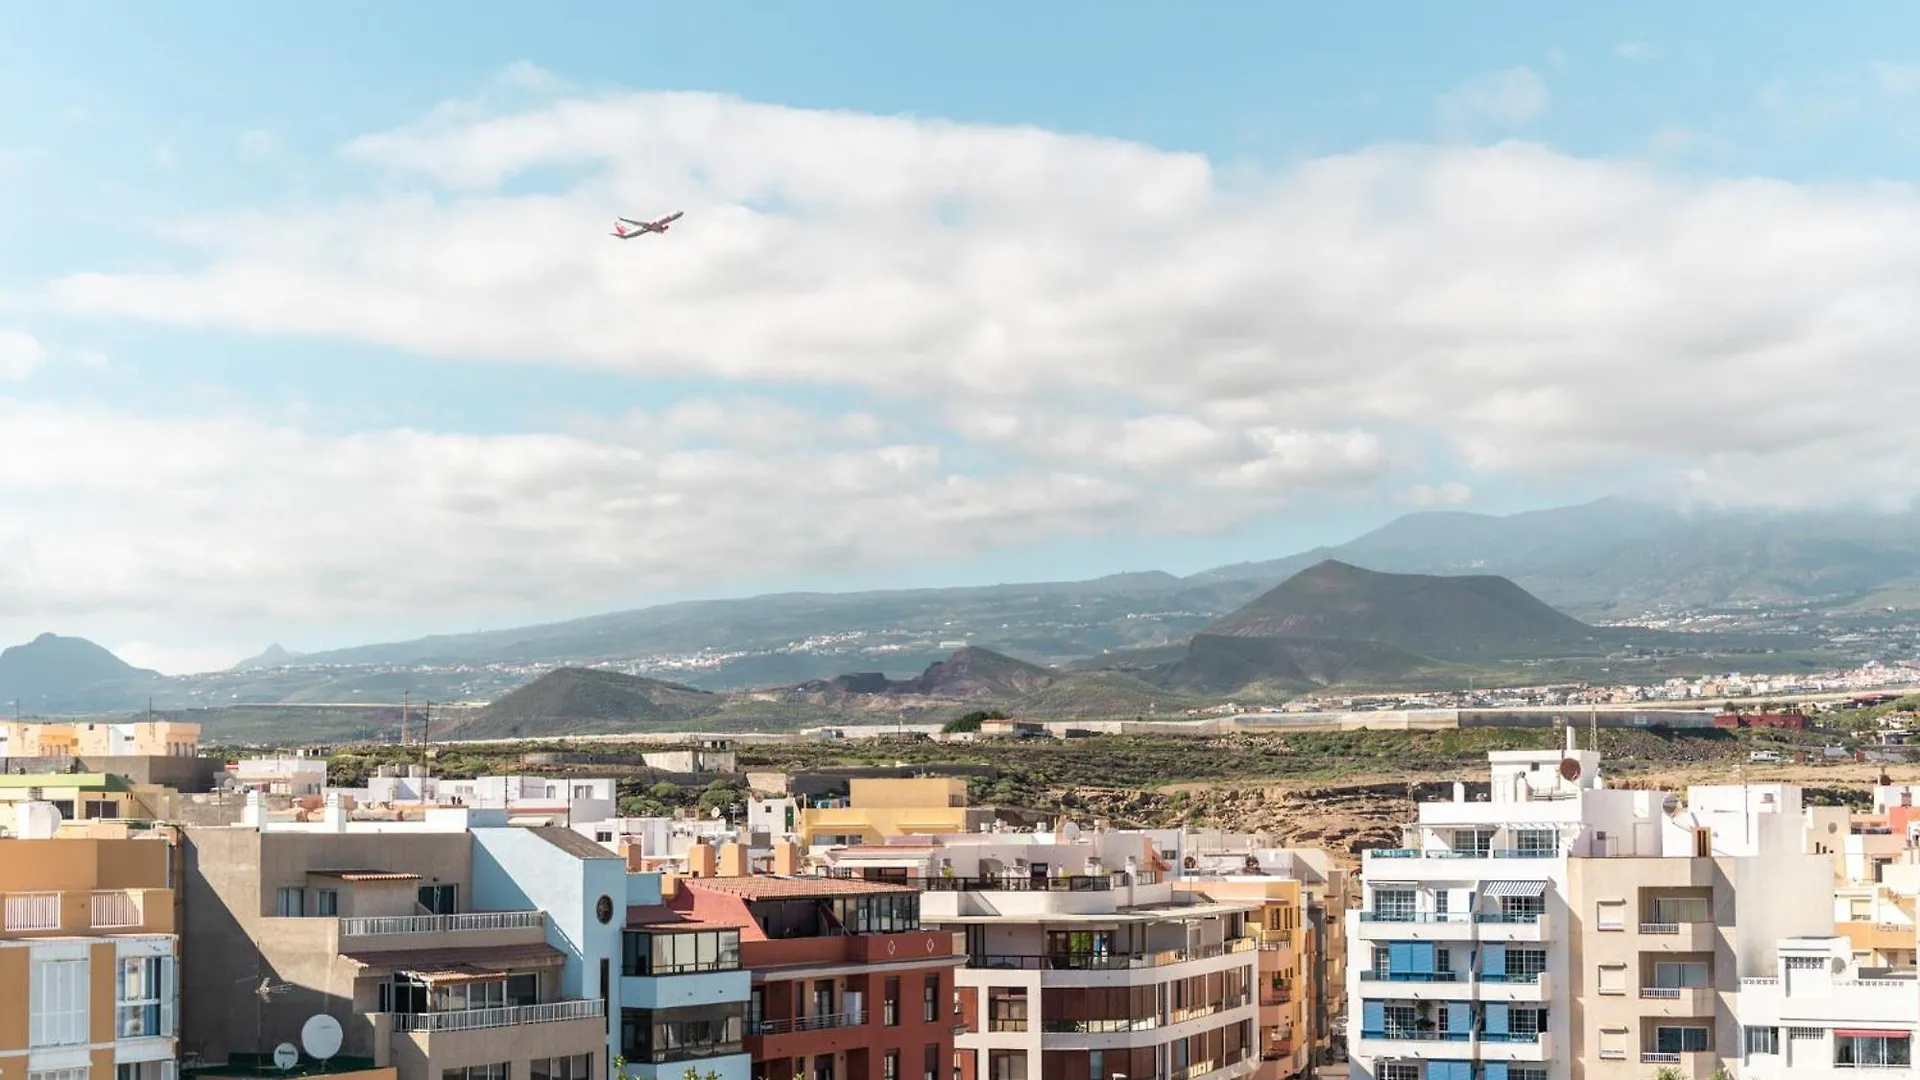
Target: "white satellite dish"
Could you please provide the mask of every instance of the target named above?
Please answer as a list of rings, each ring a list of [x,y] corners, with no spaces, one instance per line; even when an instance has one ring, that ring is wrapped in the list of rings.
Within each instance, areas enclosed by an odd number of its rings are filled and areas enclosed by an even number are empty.
[[[275,1067],[284,1071],[292,1069],[297,1063],[299,1058],[299,1052],[293,1044],[282,1042],[273,1050],[273,1062]]]
[[[342,1044],[342,1030],[338,1021],[326,1014],[317,1014],[310,1017],[304,1024],[301,1031],[301,1042],[308,1055],[323,1062],[338,1053]]]

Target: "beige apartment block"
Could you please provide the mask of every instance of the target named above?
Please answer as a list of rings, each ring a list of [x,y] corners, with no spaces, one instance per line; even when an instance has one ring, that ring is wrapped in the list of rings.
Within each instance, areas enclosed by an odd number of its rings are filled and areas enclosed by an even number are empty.
[[[539,910],[475,910],[476,858],[465,811],[435,811],[427,821],[399,824],[326,821],[303,827],[224,826],[186,829],[184,875],[186,898],[185,1049],[209,1063],[253,1060],[283,1042],[298,1043],[303,1024],[317,1013],[334,1017],[344,1034],[335,1069],[396,1069],[399,1080],[431,1080],[503,1070],[513,1080],[541,1074],[606,1078],[609,1032],[604,1001],[571,999],[562,993],[561,974],[567,956],[549,942],[549,914]],[[555,843],[586,843],[568,831],[524,830],[531,838],[564,833]]]

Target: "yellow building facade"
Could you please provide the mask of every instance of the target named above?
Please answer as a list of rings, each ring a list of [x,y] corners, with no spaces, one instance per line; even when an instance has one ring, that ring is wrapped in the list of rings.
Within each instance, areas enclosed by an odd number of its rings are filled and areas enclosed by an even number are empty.
[[[922,778],[851,778],[847,806],[804,809],[800,816],[800,840],[803,845],[882,843],[891,838],[909,835],[938,835],[971,832],[974,818],[991,816],[984,811],[969,811],[967,782],[964,778],[926,777]]]
[[[177,935],[171,878],[176,864],[172,842],[159,834],[138,838],[61,837],[0,839],[0,1080],[174,1080],[178,1055]]]
[[[1200,880],[1185,887],[1214,901],[1252,903],[1259,905],[1247,918],[1248,931],[1258,944],[1257,984],[1259,1065],[1252,1075],[1256,1080],[1287,1080],[1308,1071],[1311,1061],[1310,1017],[1315,981],[1310,974],[1321,961],[1320,941],[1303,917],[1305,899],[1302,882],[1296,879],[1249,876]]]
[[[200,739],[200,724],[169,721],[105,722],[46,722],[4,721],[0,723],[0,758],[117,756],[122,757],[197,757]]]

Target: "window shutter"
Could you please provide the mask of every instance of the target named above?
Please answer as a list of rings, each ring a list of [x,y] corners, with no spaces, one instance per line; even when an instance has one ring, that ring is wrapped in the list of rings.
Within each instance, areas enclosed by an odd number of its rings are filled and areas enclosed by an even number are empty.
[[[158,1035],[172,1037],[178,1034],[176,1024],[176,1003],[177,999],[176,982],[176,959],[172,957],[161,957],[159,961],[159,976],[160,1018]]]

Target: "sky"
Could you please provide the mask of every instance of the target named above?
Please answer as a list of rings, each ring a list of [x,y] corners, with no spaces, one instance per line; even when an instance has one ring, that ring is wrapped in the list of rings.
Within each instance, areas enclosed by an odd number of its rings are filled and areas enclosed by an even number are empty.
[[[1910,354],[1920,338],[1920,8],[1857,4],[1845,20],[1792,3],[1459,4],[838,3],[569,4],[561,16],[483,0],[269,5],[206,0],[192,5],[20,6],[0,44],[0,643],[77,633],[169,673],[220,668],[275,642],[300,650],[514,625],[706,595],[1066,579],[1149,567],[1185,572],[1337,542],[1417,508],[1510,512],[1624,493],[1727,506],[1904,508],[1920,486]],[[611,220],[686,211],[668,234],[616,241]]]

